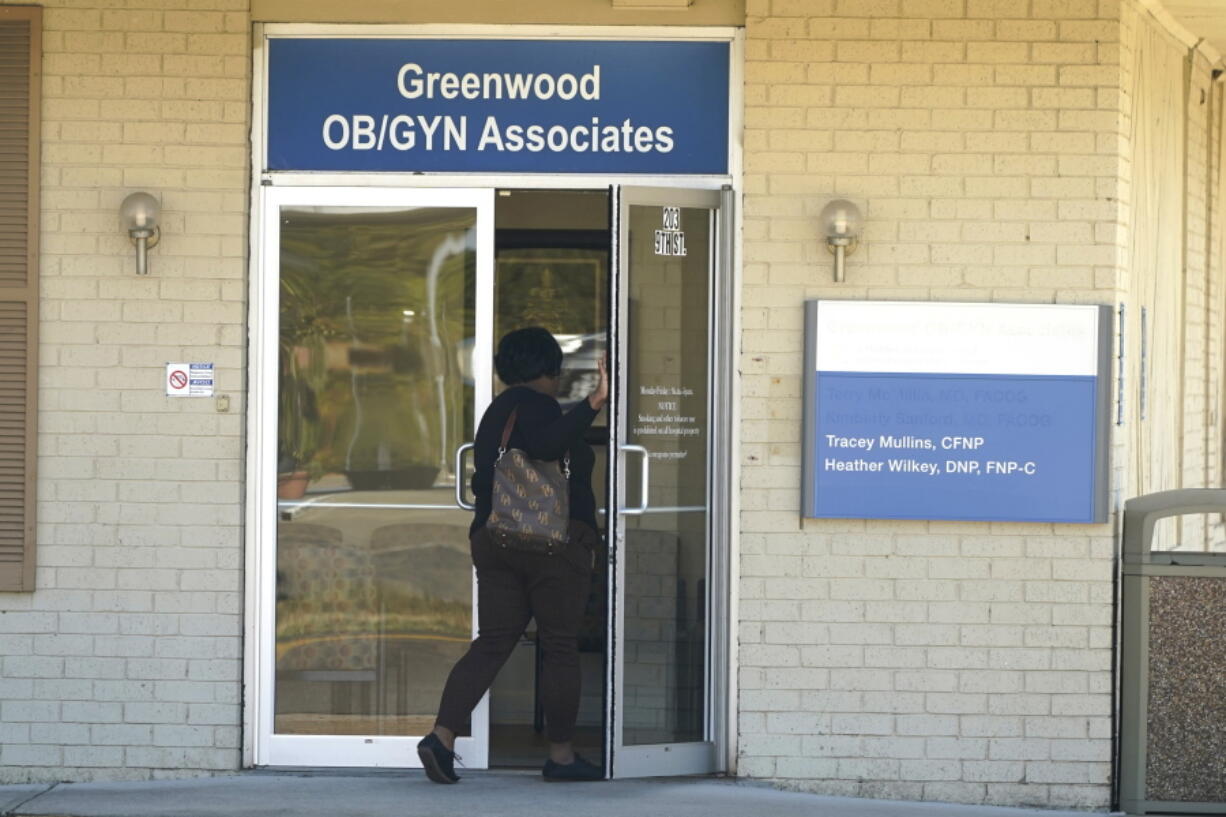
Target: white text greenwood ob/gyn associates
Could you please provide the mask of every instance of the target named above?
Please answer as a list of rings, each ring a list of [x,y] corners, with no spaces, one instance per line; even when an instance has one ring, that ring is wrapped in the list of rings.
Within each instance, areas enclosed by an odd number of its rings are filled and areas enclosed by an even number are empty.
[[[674,131],[671,126],[645,126],[627,118],[609,123],[596,116],[581,124],[525,123],[487,115],[477,124],[466,115],[412,113],[350,114],[333,113],[323,118],[321,140],[329,150],[467,152],[472,145],[479,152],[627,153],[669,153],[675,148]],[[597,102],[601,97],[601,66],[595,63],[587,73],[575,74],[489,72],[483,73],[427,72],[416,62],[404,63],[397,72],[396,85],[399,96],[409,100],[551,100]]]
[[[491,72],[483,73],[425,72],[419,64],[410,62],[402,65],[396,78],[399,94],[406,99],[457,99],[476,100],[527,99],[531,97],[542,101],[553,99],[571,100],[577,97],[587,101],[599,101],[601,65],[593,65],[591,71],[580,76],[568,72],[556,76],[546,73],[519,73]]]

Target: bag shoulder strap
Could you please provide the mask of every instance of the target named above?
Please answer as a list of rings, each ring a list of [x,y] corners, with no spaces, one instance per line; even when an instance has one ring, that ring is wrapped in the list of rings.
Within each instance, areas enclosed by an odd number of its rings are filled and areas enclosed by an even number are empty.
[[[500,449],[506,451],[511,434],[517,418],[518,406],[510,414],[506,422],[501,436]]]
[[[507,450],[509,442],[515,423],[517,419],[518,407],[516,407],[510,414],[504,426],[500,442],[499,453],[499,461],[503,453]],[[563,473],[569,480],[570,474],[570,449],[565,452],[562,462]]]

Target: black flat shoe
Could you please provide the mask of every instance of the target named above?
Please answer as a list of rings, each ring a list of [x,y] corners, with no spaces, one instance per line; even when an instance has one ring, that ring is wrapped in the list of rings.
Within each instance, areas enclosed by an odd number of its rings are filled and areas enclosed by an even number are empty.
[[[580,756],[576,754],[573,761],[569,764],[559,764],[548,758],[542,772],[545,782],[579,782],[598,781],[604,779],[603,770]]]
[[[461,779],[454,771],[454,762],[457,758],[454,752],[446,748],[434,733],[430,733],[417,744],[417,751],[427,776],[431,781],[442,784],[455,784]]]

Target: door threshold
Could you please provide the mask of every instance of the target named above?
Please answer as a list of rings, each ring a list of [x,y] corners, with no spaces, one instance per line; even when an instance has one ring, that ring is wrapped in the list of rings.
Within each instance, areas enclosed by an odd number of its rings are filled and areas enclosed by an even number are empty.
[[[295,766],[256,766],[239,770],[238,774],[249,776],[322,777],[400,777],[423,774],[421,768],[415,767],[392,768],[388,767],[317,767]],[[489,769],[467,769],[468,774],[493,773],[501,775],[528,776],[539,776],[540,768],[506,767],[496,767]]]

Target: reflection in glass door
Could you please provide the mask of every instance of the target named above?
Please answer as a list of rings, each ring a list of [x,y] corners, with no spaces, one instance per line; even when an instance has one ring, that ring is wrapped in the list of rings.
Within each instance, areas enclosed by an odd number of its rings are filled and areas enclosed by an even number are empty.
[[[275,635],[264,652],[272,671],[264,676],[262,763],[277,765],[407,766],[417,762],[411,744],[430,730],[446,673],[472,640],[475,602],[467,533],[472,515],[456,508],[455,450],[473,437],[476,414],[489,400],[492,239],[492,195],[487,191],[272,190],[267,194],[266,269],[277,289],[276,436],[264,445],[276,473],[275,547],[268,558],[264,584]],[[456,745],[470,766],[485,766],[488,712],[485,703],[474,713],[471,734]]]
[[[617,442],[620,447],[616,536],[618,637],[614,662],[613,774],[617,777],[703,773],[716,770],[715,743],[712,731],[710,602],[711,552],[711,319],[719,193],[712,191],[622,189],[620,200]]]

